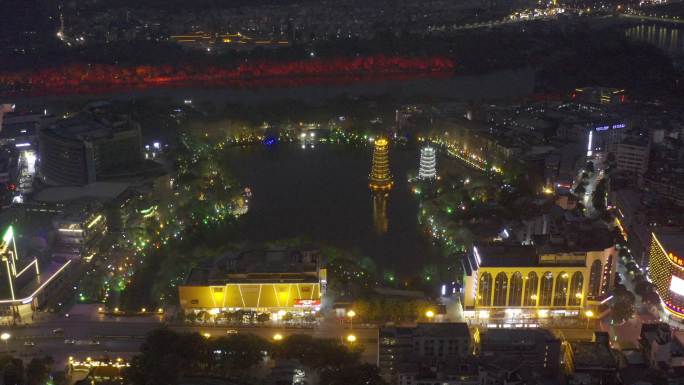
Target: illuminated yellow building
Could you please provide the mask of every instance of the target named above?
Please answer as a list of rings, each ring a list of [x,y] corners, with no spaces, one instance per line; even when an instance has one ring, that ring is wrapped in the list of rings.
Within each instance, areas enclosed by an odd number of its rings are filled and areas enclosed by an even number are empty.
[[[610,235],[607,231],[594,231],[590,239],[580,242],[549,236],[535,237],[534,246],[499,244],[474,247],[465,263],[464,304],[466,310],[478,311],[488,317],[493,313],[510,314],[565,315],[580,315],[580,310],[597,305],[612,288],[615,271],[615,248]]]
[[[179,287],[180,306],[187,311],[207,311],[212,312],[245,310],[263,313],[294,312],[317,312],[325,292],[326,280],[326,269],[318,267],[318,256],[313,252],[305,252],[284,250],[244,251],[238,258],[228,260],[228,269],[214,268],[193,270],[186,284]]]
[[[662,301],[663,307],[669,312],[679,317],[684,317],[684,233],[662,230],[652,232],[650,249],[649,250],[649,276],[656,287],[656,289]]]
[[[392,178],[389,167],[389,159],[388,155],[389,149],[389,143],[387,139],[382,138],[375,140],[371,171],[369,185],[370,189],[374,191],[382,191],[391,189],[393,185]]]

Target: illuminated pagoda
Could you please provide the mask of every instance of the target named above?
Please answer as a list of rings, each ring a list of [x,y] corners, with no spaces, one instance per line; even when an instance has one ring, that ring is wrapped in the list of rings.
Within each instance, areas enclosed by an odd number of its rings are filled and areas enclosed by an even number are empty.
[[[375,141],[369,185],[370,189],[374,191],[384,191],[392,188],[393,183],[389,168],[389,160],[388,155],[389,147],[389,143],[387,139],[381,138]]]
[[[436,156],[435,149],[429,146],[425,146],[427,147],[422,148],[420,154],[420,162],[419,169],[418,178],[422,180],[432,180],[436,179]]]

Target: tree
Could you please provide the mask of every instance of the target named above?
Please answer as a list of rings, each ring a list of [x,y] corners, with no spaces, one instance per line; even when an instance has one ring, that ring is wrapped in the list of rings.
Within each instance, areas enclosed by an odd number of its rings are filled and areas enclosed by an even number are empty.
[[[599,181],[596,186],[593,192],[592,199],[592,205],[597,211],[602,212],[606,210],[605,198],[606,192],[606,179],[604,178]]]
[[[320,385],[344,385],[353,384],[376,385],[381,385],[385,384],[378,372],[378,368],[374,365],[368,364],[362,364],[358,365],[337,367],[323,370],[320,375]]]
[[[213,353],[211,365],[213,373],[225,376],[232,375],[236,372],[243,372],[257,365],[262,359],[262,352],[271,350],[270,343],[263,339],[252,334],[236,334],[211,340],[209,344],[210,349]]]
[[[4,367],[4,372],[3,377],[5,385],[23,385],[24,369],[22,360],[10,357],[7,363]]]
[[[593,173],[595,170],[594,163],[592,162],[587,162],[586,167],[585,165],[585,170],[588,172]]]
[[[360,352],[356,351],[352,351],[336,340],[324,339],[316,339],[308,335],[291,335],[286,338],[276,345],[274,354],[275,358],[294,359],[314,369],[321,370],[334,367],[354,365],[358,363],[360,356]]]
[[[190,348],[182,345],[180,335],[166,328],[162,328],[151,332],[141,346],[141,354],[132,358],[130,367],[125,372],[126,383],[137,385],[151,385],[164,384],[173,385],[177,384],[187,366],[180,354],[182,351]]]
[[[33,358],[26,367],[26,385],[42,385],[46,383],[49,378],[50,369],[49,367],[52,361],[51,357],[49,360],[43,359]]]
[[[631,318],[634,313],[635,296],[622,285],[616,285],[613,295],[613,299],[611,309],[611,315],[614,322],[620,323]]]

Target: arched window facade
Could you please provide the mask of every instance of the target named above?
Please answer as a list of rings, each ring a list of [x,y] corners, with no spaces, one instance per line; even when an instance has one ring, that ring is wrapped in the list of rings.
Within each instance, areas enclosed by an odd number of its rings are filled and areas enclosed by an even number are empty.
[[[521,272],[516,272],[511,276],[510,284],[508,306],[521,306],[522,302],[523,282],[523,278]]]
[[[572,276],[570,284],[569,297],[568,306],[579,306],[582,304],[583,294],[583,274],[580,272],[575,272]]]
[[[553,274],[550,272],[545,272],[542,277],[541,280],[539,299],[539,306],[551,306],[552,301],[553,285]]]
[[[568,297],[569,274],[565,272],[560,272],[556,278],[556,285],[554,299],[554,306],[566,306]]]
[[[501,272],[496,275],[495,281],[493,306],[506,306],[507,293],[508,285],[508,279],[506,273]]]
[[[595,260],[591,265],[588,291],[588,295],[592,297],[598,297],[600,288],[602,272],[602,266],[600,260]]]
[[[492,288],[492,277],[490,273],[485,272],[481,275],[478,286],[478,306],[491,306]]]
[[[524,296],[524,306],[536,306],[537,302],[538,277],[535,272],[530,272],[527,277],[525,285]]]
[[[611,277],[612,261],[613,257],[612,254],[608,256],[606,263],[603,267],[602,273],[603,281],[601,290],[600,295],[604,295],[609,291],[612,286],[613,281],[609,278]]]

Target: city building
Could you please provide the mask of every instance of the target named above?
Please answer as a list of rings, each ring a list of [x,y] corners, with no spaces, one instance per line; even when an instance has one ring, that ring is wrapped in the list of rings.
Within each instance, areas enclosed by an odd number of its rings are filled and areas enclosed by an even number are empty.
[[[287,313],[297,316],[314,315],[319,309],[325,294],[327,270],[319,265],[318,250],[267,249],[245,251],[236,256],[228,255],[212,267],[192,269],[186,282],[178,287],[181,308],[187,313],[205,311],[215,315],[222,312],[245,311],[270,314],[272,319],[277,319]]]
[[[649,252],[649,267],[648,274],[655,287],[662,301],[663,308],[672,315],[678,318],[684,318],[684,232],[678,230],[670,231],[663,229],[656,229],[651,234],[651,242]]]
[[[625,102],[625,90],[623,89],[600,87],[584,87],[575,89],[573,93],[573,97],[576,101],[597,104],[620,104]]]
[[[684,173],[677,170],[673,171],[656,173],[652,172],[646,173],[643,177],[643,183],[642,183],[644,190],[657,194],[663,198],[671,201],[679,207],[684,207]]]
[[[421,377],[425,367],[433,367],[463,363],[465,358],[472,356],[473,348],[471,334],[466,323],[420,323],[414,327],[383,327],[379,329],[378,348],[378,366],[382,377],[387,381],[397,381],[402,377],[401,384],[409,384],[409,380]]]
[[[641,181],[641,177],[645,174],[648,169],[649,162],[650,148],[648,142],[634,141],[636,140],[627,141],[627,140],[617,144],[616,159],[616,168],[618,172],[621,172],[632,176],[634,180]]]
[[[372,161],[372,166],[369,179],[369,186],[372,191],[382,191],[391,189],[393,184],[392,178],[389,167],[389,159],[388,155],[389,149],[389,143],[387,139],[381,138],[375,140],[374,145],[374,149]]]
[[[561,316],[583,316],[582,311],[597,305],[611,289],[614,281],[616,251],[611,232],[603,227],[589,227],[582,230],[568,231],[562,235],[534,236],[532,245],[497,243],[475,246],[464,261],[464,275],[463,302],[467,317],[481,321],[520,324],[533,323],[542,318]]]
[[[104,358],[96,359],[88,357],[82,360],[75,359],[74,357],[69,357],[66,368],[66,374],[70,380],[76,384],[85,384],[96,385],[100,384],[107,385],[124,385],[123,371],[131,365],[123,358],[111,359]],[[79,377],[83,377],[84,372],[85,374],[84,379],[78,381]]]
[[[107,221],[101,205],[95,204],[89,205],[73,205],[68,207],[66,212],[53,218],[52,223],[57,235],[57,245],[53,248],[52,257],[75,258],[83,258],[88,262],[94,255],[94,248],[106,233],[107,229]]]
[[[142,158],[140,126],[127,117],[90,111],[81,113],[74,116],[58,120],[40,129],[39,136],[39,147],[40,175],[45,183],[52,185],[83,185],[99,181],[118,174],[124,174],[138,169]]]
[[[38,258],[29,259],[19,256],[16,240],[16,236],[13,226],[8,226],[0,240],[0,255],[5,268],[0,268],[4,277],[1,281],[0,288],[0,320],[6,323],[23,322],[28,322],[37,308],[43,304],[49,295],[61,282],[64,270],[69,267],[71,261],[54,262],[47,264],[39,264]]]
[[[609,336],[604,332],[596,332],[593,341],[577,341],[567,342],[564,347],[564,359],[563,361],[566,372],[570,377],[569,383],[578,385],[587,384],[618,384],[618,360],[613,353],[609,344]]]
[[[437,177],[436,170],[436,153],[434,147],[427,146],[422,148],[420,152],[420,162],[419,169],[418,178],[422,180],[433,180]]]
[[[587,132],[587,158],[596,157],[603,157],[610,153],[615,153],[617,149],[617,145],[622,142],[626,135],[626,132],[628,127],[626,123],[618,122],[614,123],[602,124],[591,127]]]
[[[524,369],[539,377],[554,378],[560,373],[561,351],[561,341],[548,330],[540,328],[528,329],[512,329],[490,328],[479,333],[479,344],[478,348],[480,357],[486,362],[493,363],[500,363],[507,366],[511,366]]]
[[[673,383],[680,383],[684,378],[684,333],[680,330],[672,330],[669,324],[663,323],[642,324],[639,342],[646,365],[650,368],[661,372],[667,376]]]

